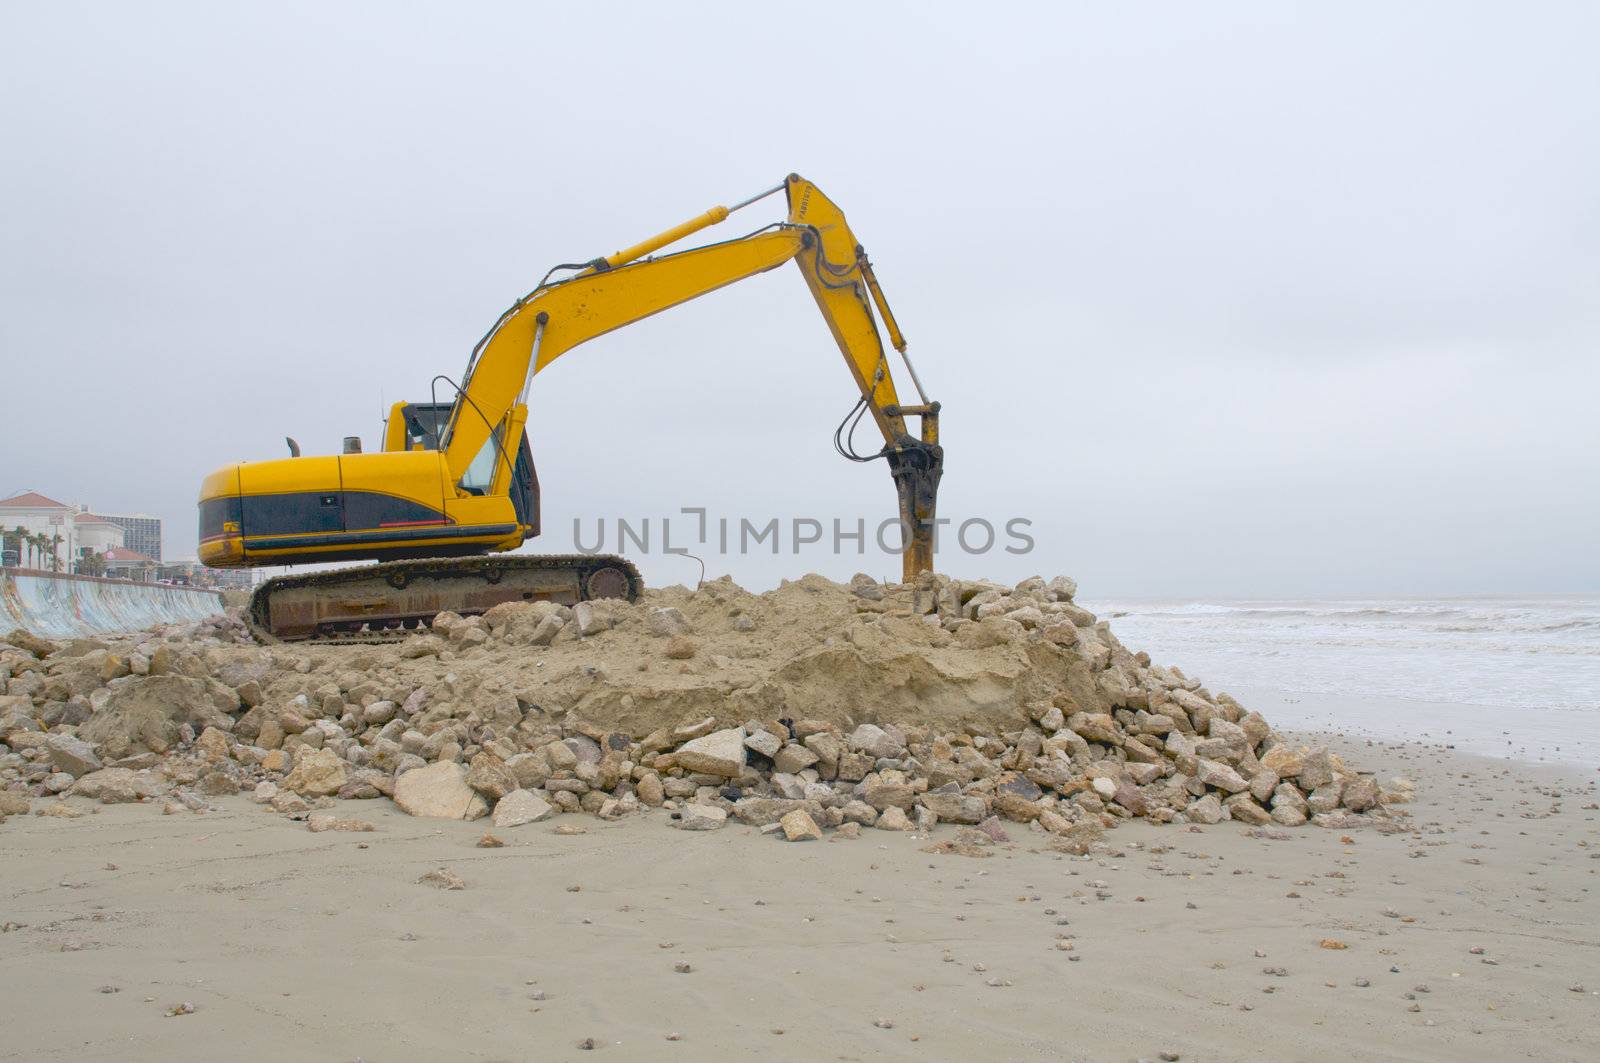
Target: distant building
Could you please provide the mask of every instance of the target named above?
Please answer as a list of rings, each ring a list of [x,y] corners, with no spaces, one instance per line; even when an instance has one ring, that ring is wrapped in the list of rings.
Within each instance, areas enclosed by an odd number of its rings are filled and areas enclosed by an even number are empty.
[[[256,571],[248,569],[227,570],[210,568],[194,560],[165,563],[159,567],[157,577],[160,581],[203,588],[248,590],[254,588]]]
[[[123,545],[158,561],[162,560],[162,519],[142,514],[132,515],[115,515],[107,514],[103,519],[108,520],[124,529],[125,537]]]
[[[108,550],[101,554],[108,577],[135,580],[148,582],[153,581],[159,568],[159,563],[148,555],[121,547],[117,547]]]
[[[73,524],[76,532],[75,557],[81,557],[87,553],[101,553],[107,550],[127,546],[125,529],[110,518],[80,511],[73,518]]]
[[[243,590],[253,590],[257,582],[258,571],[250,569],[208,569],[204,569],[209,579],[209,585],[220,589]]]
[[[0,564],[65,572],[93,571],[97,567],[89,560],[92,555],[103,555],[114,549],[126,549],[159,564],[162,548],[162,520],[146,515],[114,515],[93,513],[87,505],[69,505],[31,490],[0,501],[0,530],[6,532]],[[23,530],[23,536],[16,535],[17,527]]]
[[[71,571],[73,559],[78,557],[77,529],[73,518],[79,509],[35,492],[29,491],[0,501],[0,526],[7,534],[6,560],[18,566],[60,571]],[[20,527],[25,535],[20,541],[14,532]]]

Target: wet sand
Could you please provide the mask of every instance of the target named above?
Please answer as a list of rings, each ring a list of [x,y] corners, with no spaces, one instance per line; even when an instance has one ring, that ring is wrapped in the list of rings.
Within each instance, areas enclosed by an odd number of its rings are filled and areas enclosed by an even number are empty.
[[[338,812],[372,821],[375,833],[318,833],[239,798],[218,799],[218,812],[164,816],[156,805],[103,807],[72,798],[83,818],[16,817],[1,825],[0,1060],[273,1060],[868,1059],[1213,1060],[1589,1060],[1600,1057],[1600,820],[1594,769],[1488,761],[1436,747],[1333,739],[1332,746],[1366,768],[1417,780],[1410,831],[1393,834],[1127,824],[1106,835],[1115,853],[1070,857],[1018,824],[987,859],[926,853],[929,838],[867,829],[859,839],[789,844],[738,824],[707,834],[669,830],[661,810],[613,824],[578,815],[497,832],[505,847],[477,848],[487,824],[410,819],[386,801],[344,802]],[[447,891],[416,881],[439,866],[454,870],[466,887]]]
[[[1246,686],[1229,691],[1282,729],[1321,732],[1335,731],[1347,737],[1393,742],[1403,738],[1490,757],[1577,768],[1600,766],[1600,716],[1592,712],[1552,709],[1541,712],[1482,704],[1455,704],[1409,698],[1328,694]]]

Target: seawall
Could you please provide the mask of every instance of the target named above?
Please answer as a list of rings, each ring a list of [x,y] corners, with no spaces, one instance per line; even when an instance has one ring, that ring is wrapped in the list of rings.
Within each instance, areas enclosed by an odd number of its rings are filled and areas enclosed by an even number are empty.
[[[139,630],[155,625],[190,622],[223,612],[221,592],[196,588],[42,572],[25,569],[0,569],[0,631],[19,627],[43,637],[58,639]]]

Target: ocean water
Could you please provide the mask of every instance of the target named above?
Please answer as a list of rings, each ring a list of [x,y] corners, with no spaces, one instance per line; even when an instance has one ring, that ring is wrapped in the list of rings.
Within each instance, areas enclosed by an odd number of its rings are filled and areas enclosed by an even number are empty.
[[[1117,600],[1085,601],[1130,649],[1148,651],[1157,663],[1176,665],[1214,690],[1268,697],[1276,707],[1273,723],[1289,727],[1324,727],[1346,723],[1375,737],[1446,740],[1468,751],[1585,763],[1600,758],[1600,595],[1312,600]],[[1341,705],[1348,720],[1332,718],[1329,705]]]

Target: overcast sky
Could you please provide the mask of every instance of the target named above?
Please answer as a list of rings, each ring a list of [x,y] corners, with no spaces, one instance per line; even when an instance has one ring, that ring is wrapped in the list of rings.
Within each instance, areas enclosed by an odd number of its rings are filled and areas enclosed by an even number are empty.
[[[840,203],[871,254],[931,394],[945,404],[943,516],[1032,520],[1031,555],[941,553],[940,568],[966,576],[1073,573],[1089,595],[1263,596],[1600,590],[1600,8],[1588,3],[1274,3],[861,5],[817,9],[749,4],[17,4],[0,5],[3,234],[0,238],[0,487],[165,517],[168,557],[193,556],[197,484],[216,465],[282,456],[290,434],[310,453],[334,453],[347,433],[376,448],[387,402],[426,398],[430,376],[459,373],[476,337],[554,263],[595,257],[800,171]],[[703,505],[715,516],[878,520],[895,512],[887,469],[836,458],[829,437],[855,398],[849,375],[792,265],[579,348],[536,379],[529,430],[544,490],[547,552],[570,549],[572,518],[655,518]],[[758,588],[804,572],[896,574],[898,558],[787,551],[705,559]],[[658,554],[639,559],[651,583],[693,581],[694,563]],[[777,198],[736,216],[724,236],[782,217]]]

